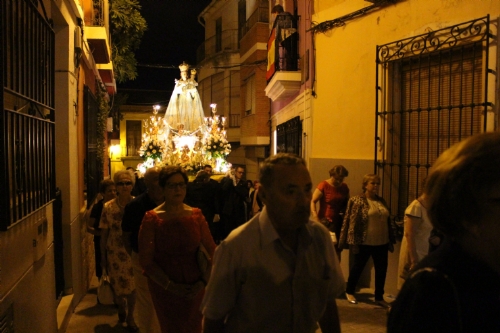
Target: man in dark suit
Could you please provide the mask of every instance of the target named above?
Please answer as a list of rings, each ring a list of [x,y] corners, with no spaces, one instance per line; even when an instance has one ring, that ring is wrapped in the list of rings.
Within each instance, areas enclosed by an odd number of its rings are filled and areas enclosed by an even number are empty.
[[[248,197],[248,192],[249,190],[246,183],[243,178],[245,170],[242,166],[237,166],[229,172],[229,174],[221,180],[222,196],[222,200],[223,204],[221,210],[222,214],[221,218],[224,228],[223,240],[233,230],[242,224],[246,222],[246,200]]]

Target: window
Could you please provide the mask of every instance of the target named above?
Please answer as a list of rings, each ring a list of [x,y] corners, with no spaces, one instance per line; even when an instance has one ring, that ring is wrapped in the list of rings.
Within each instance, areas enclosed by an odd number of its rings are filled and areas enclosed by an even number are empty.
[[[139,156],[139,151],[141,146],[142,130],[142,121],[138,120],[126,120],[126,138],[127,152],[127,156]]]
[[[246,15],[246,0],[239,0],[238,3],[238,41],[239,39],[240,41],[243,36],[243,31],[244,31],[247,18]]]
[[[245,115],[255,114],[255,75],[252,75],[246,80],[245,87],[246,94],[245,101]]]
[[[3,23],[2,38],[2,47],[0,47],[0,77],[2,77],[3,91],[0,100],[2,114],[0,118],[0,147],[2,162],[0,166],[0,186],[2,193],[0,200],[0,231],[4,231],[53,200],[56,194],[55,179],[55,93],[54,84],[55,34],[51,27],[39,13],[33,3],[26,1],[3,0],[0,12],[0,19]]]
[[[96,132],[99,107],[96,98],[87,85],[84,85],[84,96],[85,122],[86,146],[85,181],[87,196],[87,208],[90,208],[95,198],[99,192],[99,186],[103,173],[103,162],[98,160],[97,140],[99,140]]]
[[[230,116],[226,123],[228,127],[239,127],[241,111],[240,106],[240,92],[241,88],[240,83],[240,76],[239,71],[233,70],[216,73],[199,82],[198,90],[202,101],[205,116],[210,117],[211,115],[210,110],[211,112],[210,103],[217,103],[217,114],[220,116]]]
[[[276,131],[276,149],[277,153],[292,153],[302,157],[301,151],[302,145],[301,137],[302,139],[302,123],[299,116],[298,116],[288,121],[277,126]]]
[[[215,30],[215,38],[216,36],[215,45],[215,51],[216,53],[221,51],[222,49],[222,16],[215,21],[216,25]]]
[[[442,152],[455,143],[469,136],[479,133],[484,130],[486,123],[485,115],[489,103],[483,99],[487,76],[483,58],[488,51],[483,38],[478,36],[458,38],[458,42],[453,47],[440,49],[436,47],[415,51],[416,44],[423,45],[432,45],[427,39],[450,37],[453,31],[461,31],[462,27],[451,27],[443,30],[378,47],[379,62],[378,79],[381,83],[379,91],[383,92],[381,100],[382,111],[377,111],[377,137],[379,146],[376,152],[376,171],[382,178],[382,194],[389,204],[392,214],[402,221],[406,207],[411,201],[418,197],[422,190],[423,182],[433,163]],[[479,20],[462,24],[474,26],[487,30],[485,21]],[[400,49],[401,45],[406,45],[414,52],[408,52],[412,56],[404,57],[405,51]],[[398,53],[403,58],[383,61]],[[450,45],[443,43],[439,45]]]

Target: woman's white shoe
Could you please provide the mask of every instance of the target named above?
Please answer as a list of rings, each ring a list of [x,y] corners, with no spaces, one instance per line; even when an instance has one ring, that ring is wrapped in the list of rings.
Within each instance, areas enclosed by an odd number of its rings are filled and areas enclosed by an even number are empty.
[[[357,304],[358,303],[355,297],[353,296],[355,295],[349,294],[346,293],[346,297],[349,303],[353,304]]]

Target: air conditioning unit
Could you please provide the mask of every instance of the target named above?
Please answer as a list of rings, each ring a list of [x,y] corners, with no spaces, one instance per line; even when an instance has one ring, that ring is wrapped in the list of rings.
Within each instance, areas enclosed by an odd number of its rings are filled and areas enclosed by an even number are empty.
[[[82,51],[82,30],[80,26],[76,26],[75,28],[74,35],[74,45],[75,51],[80,52]]]

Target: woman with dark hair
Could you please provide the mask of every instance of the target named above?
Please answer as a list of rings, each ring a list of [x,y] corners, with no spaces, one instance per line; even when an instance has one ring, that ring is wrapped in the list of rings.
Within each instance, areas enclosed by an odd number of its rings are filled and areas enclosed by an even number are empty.
[[[98,202],[93,205],[88,221],[87,226],[87,232],[88,232],[94,235],[95,264],[96,274],[97,278],[100,279],[102,275],[101,258],[101,250],[100,245],[101,235],[101,231],[99,227],[100,220],[102,213],[103,208],[105,203],[116,198],[116,188],[113,180],[109,179],[105,179],[100,182],[99,187],[99,192],[102,197]]]
[[[185,172],[182,168],[174,166],[167,166],[160,171],[159,184],[164,190],[165,202],[153,210],[147,212],[143,220],[139,234],[139,252],[141,264],[147,277],[152,298],[160,324],[163,333],[169,332],[188,333],[201,332],[202,315],[200,310],[200,306],[207,281],[204,281],[197,260],[197,251],[201,242],[211,257],[215,249],[215,244],[213,240],[207,223],[200,209],[191,207],[183,203],[185,198],[188,178]]]
[[[378,196],[378,191],[380,183],[380,176],[373,174],[368,174],[364,176],[362,186],[363,194],[349,198],[339,241],[339,247],[342,248],[348,245],[354,256],[354,262],[350,270],[349,276],[346,288],[346,296],[348,301],[353,304],[358,303],[354,295],[358,281],[369,258],[372,257],[374,263],[375,273],[375,302],[381,306],[386,307],[390,305],[383,299],[388,262],[388,251],[393,252],[396,241],[396,225],[389,217],[389,210],[383,198]]]
[[[434,251],[418,263],[403,286],[389,314],[388,325],[388,333],[439,332],[500,332],[500,194],[500,132],[475,135],[456,144],[441,154],[432,167],[428,176],[424,192],[427,198],[428,214],[433,226],[444,235],[443,243]]]
[[[348,171],[343,165],[335,165],[329,172],[330,178],[321,182],[313,192],[311,203],[311,210],[312,216],[327,227],[331,232],[335,233],[336,238],[340,238],[340,232],[342,227],[343,219],[349,197],[349,187],[343,182],[344,178],[348,176]],[[342,248],[339,248],[336,243],[334,246],[340,262]],[[317,210],[316,205],[318,201],[320,205],[319,210]]]

